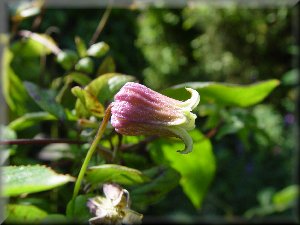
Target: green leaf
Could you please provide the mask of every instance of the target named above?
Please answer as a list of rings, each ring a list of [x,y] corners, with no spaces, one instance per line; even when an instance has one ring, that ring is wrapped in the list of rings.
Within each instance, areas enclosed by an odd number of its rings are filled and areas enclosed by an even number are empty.
[[[281,190],[273,195],[272,201],[278,211],[282,211],[286,209],[296,202],[296,201],[299,196],[299,186],[297,185],[291,185]]]
[[[148,176],[154,179],[144,184],[138,186],[131,192],[132,202],[134,205],[138,205],[147,206],[151,204],[155,203],[159,201],[169,192],[178,185],[180,178],[180,174],[175,170],[169,167],[165,168],[161,166],[155,167],[142,172]],[[151,198],[147,197],[151,195]]]
[[[70,79],[75,81],[77,83],[81,85],[81,86],[85,86],[89,83],[91,82],[91,78],[84,74],[85,73],[76,72],[72,72],[66,76],[66,80]]]
[[[201,97],[201,103],[213,103],[232,106],[247,107],[261,102],[264,98],[268,96],[273,89],[278,86],[280,82],[275,79],[270,80],[249,85],[237,85],[224,83],[210,82],[193,82],[185,83],[178,85],[174,86],[164,90],[163,93],[171,97],[176,98],[181,100],[189,98],[188,93],[185,89],[185,87],[193,88],[198,91]]]
[[[75,65],[75,70],[86,73],[92,73],[94,69],[94,63],[92,59],[88,57],[83,57],[85,58],[81,58]]]
[[[83,40],[78,36],[77,37],[76,35],[75,40],[76,47],[78,54],[81,58],[86,56],[87,52],[87,49],[85,44]]]
[[[37,57],[50,54],[53,50],[53,49],[58,50],[58,48],[54,40],[48,35],[44,34],[32,33],[28,31],[23,31],[23,33],[25,33],[28,38],[19,40],[12,44],[11,49],[13,52],[15,54],[22,57]]]
[[[80,221],[86,222],[92,217],[87,207],[87,203],[88,199],[94,197],[91,195],[80,195],[76,197],[75,200],[72,200],[68,203],[66,213],[67,217],[77,222]]]
[[[44,211],[33,205],[24,205],[12,204],[8,204],[6,207],[6,213],[8,216],[6,220],[6,222],[11,223],[21,223],[30,224],[35,223],[39,223],[47,216],[47,212]]]
[[[214,176],[216,168],[215,160],[210,140],[206,138],[198,130],[194,130],[190,132],[194,142],[193,150],[191,153],[183,155],[173,150],[182,149],[182,142],[162,140],[158,140],[149,145],[150,147],[152,158],[159,163],[162,163],[171,167],[177,171],[181,174],[180,184],[182,187],[184,192],[191,201],[196,208],[200,208],[204,197],[207,190]]]
[[[103,61],[99,67],[97,71],[97,75],[101,75],[107,73],[114,73],[116,69],[116,66],[114,61],[112,57],[111,56],[107,56]]]
[[[104,42],[99,42],[97,43],[96,43],[90,46],[88,50],[87,49],[87,54],[90,56],[96,57],[100,57],[106,54],[109,50],[109,46]]]
[[[15,196],[26,193],[33,193],[52,189],[58,186],[64,185],[66,183],[74,180],[74,178],[68,175],[63,175],[55,173],[52,169],[44,166],[38,165],[32,165],[28,166],[10,166],[2,167],[3,187],[3,196]]]
[[[18,131],[23,130],[27,128],[38,124],[39,122],[44,121],[53,121],[58,119],[55,117],[47,112],[37,112],[33,113],[28,113],[24,115],[9,123],[8,127],[13,130]]]
[[[77,117],[87,117],[91,115],[95,115],[102,116],[97,111],[100,108],[95,108],[95,101],[97,98],[103,106],[107,101],[112,99],[119,89],[127,82],[135,80],[135,78],[131,76],[114,73],[110,73],[108,74],[104,74],[90,82],[84,89],[78,87],[74,87],[71,92],[78,97],[75,105]],[[92,111],[95,109],[96,111]]]
[[[114,182],[120,184],[129,185],[133,185],[141,183],[143,183],[149,180],[148,176],[143,175],[141,171],[123,166],[112,164],[104,164],[104,165],[89,167],[86,173],[86,177],[87,181],[93,184],[108,182]]]
[[[24,84],[29,94],[33,99],[41,108],[42,109],[48,112],[58,118],[62,120],[66,120],[66,115],[63,107],[55,101],[55,95],[52,90],[47,90],[39,88],[38,86],[33,83],[26,81],[25,80]]]
[[[75,64],[78,60],[78,56],[77,55],[74,51],[70,50],[63,50],[65,51],[61,51],[57,54],[57,58],[56,59],[59,64],[66,70],[70,70]]]
[[[72,93],[78,98],[79,102],[76,102],[75,108],[77,113],[78,117],[84,117],[85,115],[89,115],[89,113],[97,117],[103,118],[102,117],[104,116],[105,110],[104,106],[99,102],[97,98],[86,90],[76,86],[71,89]]]
[[[69,224],[70,222],[66,216],[62,214],[49,214],[51,215],[47,215],[44,219],[42,219],[41,223],[52,224],[67,224],[67,223]]]
[[[3,95],[7,103],[11,110],[17,113],[17,115],[21,115],[25,113],[26,111],[26,104],[29,97],[26,90],[23,85],[21,81],[14,71],[11,67],[11,62],[14,56],[12,52],[7,48],[5,48],[3,52],[2,71],[2,85]]]

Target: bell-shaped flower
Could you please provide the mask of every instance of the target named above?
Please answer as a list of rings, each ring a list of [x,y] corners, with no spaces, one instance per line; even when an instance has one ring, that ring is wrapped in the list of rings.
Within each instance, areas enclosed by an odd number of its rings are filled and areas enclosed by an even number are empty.
[[[179,152],[184,153],[188,153],[192,151],[193,143],[192,139],[187,131],[191,130],[195,128],[195,123],[196,115],[191,112],[198,104],[200,100],[200,96],[198,92],[190,88],[185,89],[191,93],[191,98],[185,101],[176,100],[161,94],[150,89],[143,85],[132,82],[127,82],[115,96],[112,105],[111,111],[112,115],[111,120],[112,125],[118,133],[125,135],[129,135],[133,136],[138,135],[154,135],[172,137],[177,137],[183,140],[185,144],[185,149]]]

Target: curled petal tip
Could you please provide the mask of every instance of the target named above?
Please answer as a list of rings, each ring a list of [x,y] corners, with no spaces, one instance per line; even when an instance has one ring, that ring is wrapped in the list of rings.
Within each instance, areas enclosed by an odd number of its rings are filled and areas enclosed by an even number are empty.
[[[176,151],[182,154],[187,154],[191,152],[192,152],[193,146],[193,141],[191,137],[185,129],[178,127],[174,128],[169,129],[179,138],[183,141],[185,145],[185,149],[183,150],[178,150]]]
[[[192,110],[199,104],[200,100],[200,94],[195,90],[191,88],[185,88],[187,91],[191,93],[191,98],[183,102],[183,106],[186,107],[190,108]]]

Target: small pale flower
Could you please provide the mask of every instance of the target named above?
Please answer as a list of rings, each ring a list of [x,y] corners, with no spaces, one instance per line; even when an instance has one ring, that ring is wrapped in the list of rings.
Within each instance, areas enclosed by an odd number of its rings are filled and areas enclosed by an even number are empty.
[[[195,123],[196,115],[191,112],[199,103],[200,99],[200,95],[197,91],[190,88],[185,89],[191,93],[191,98],[185,101],[176,100],[161,94],[150,89],[143,85],[132,82],[127,82],[115,96],[111,111],[112,115],[111,119],[111,123],[117,132],[125,135],[129,135],[133,136],[138,135],[154,135],[172,137],[177,137],[183,140],[185,144],[185,149],[179,152],[184,153],[188,153],[192,151],[193,143],[192,139],[187,131],[191,130],[195,128]]]
[[[90,211],[95,217],[88,220],[91,225],[102,224],[111,224],[115,225],[128,224],[128,225],[133,224],[140,224],[142,221],[143,215],[136,212],[130,209],[129,192],[116,184],[108,183],[103,185],[103,190],[105,197],[99,196],[92,198],[88,200],[87,205]]]

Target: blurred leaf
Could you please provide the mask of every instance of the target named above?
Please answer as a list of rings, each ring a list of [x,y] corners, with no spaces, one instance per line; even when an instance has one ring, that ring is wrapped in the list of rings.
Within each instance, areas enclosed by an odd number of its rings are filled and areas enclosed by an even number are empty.
[[[93,184],[108,182],[114,182],[120,184],[129,185],[133,185],[141,183],[143,183],[149,180],[148,176],[143,175],[141,171],[131,168],[114,164],[104,164],[104,165],[89,167],[86,173],[86,177],[87,181]]]
[[[21,81],[14,71],[11,67],[11,63],[12,59],[14,56],[12,52],[7,48],[5,48],[3,52],[2,71],[2,85],[3,95],[5,99],[6,102],[12,111],[16,112],[19,115],[23,115],[26,111],[26,100],[28,99],[28,95]]]
[[[32,165],[28,166],[10,166],[2,167],[3,184],[3,196],[15,196],[26,193],[31,193],[43,191],[52,189],[58,186],[64,185],[66,183],[74,180],[74,178],[68,175],[63,175],[55,173],[52,169],[39,165]]]
[[[189,98],[189,93],[185,90],[185,86],[186,87],[192,88],[198,91],[201,97],[201,103],[213,103],[225,105],[229,105],[243,107],[247,107],[258,103],[268,96],[273,89],[278,86],[280,82],[275,79],[266,81],[257,83],[249,85],[236,85],[223,83],[209,82],[192,82],[180,84],[169,88],[164,90],[163,93],[167,95],[181,100]]]
[[[91,78],[86,75],[86,74],[78,72],[72,72],[66,76],[66,79],[70,79],[69,78],[73,80],[77,83],[81,85],[82,86],[84,86],[91,82]]]
[[[66,216],[62,214],[51,214],[47,215],[44,219],[42,219],[41,223],[43,224],[47,223],[45,224],[61,224],[70,223],[70,222]]]
[[[96,57],[100,57],[106,54],[109,50],[109,46],[104,42],[99,42],[97,43],[96,43],[90,46],[88,50],[87,49],[87,54],[90,56]]]
[[[28,57],[37,57],[50,54],[50,53],[55,52],[55,53],[59,51],[59,49],[56,44],[54,40],[48,35],[44,34],[33,33],[29,31],[20,31],[28,38],[25,38],[15,42],[11,45],[11,49],[14,54],[23,57],[27,58]]]
[[[12,223],[18,223],[23,224],[21,223],[28,224],[39,223],[47,216],[47,212],[44,211],[33,205],[24,205],[12,204],[8,204],[6,207],[6,213],[8,216],[6,220],[9,224]]]
[[[5,126],[0,124],[0,140],[12,140],[17,138],[16,132],[9,126]],[[1,145],[0,148],[1,150]]]
[[[54,143],[47,145],[41,149],[41,150],[38,155],[38,158],[44,160],[51,161],[55,161],[64,158],[74,158],[74,156],[71,151],[71,147],[69,144],[63,143]]]
[[[157,202],[162,199],[165,195],[178,185],[180,178],[180,174],[175,170],[169,167],[165,168],[161,167],[155,167],[142,172],[153,179],[153,180],[137,187],[131,191],[132,203],[135,205],[142,205],[146,206]],[[151,198],[147,197],[151,195]]]
[[[116,66],[114,60],[111,56],[107,56],[103,61],[99,67],[97,71],[97,75],[101,75],[107,73],[114,73],[116,69]]]
[[[29,17],[35,16],[39,14],[40,14],[42,6],[43,8],[44,2],[43,0],[36,0],[34,1],[18,2],[18,4],[13,7],[12,18],[13,21],[21,21]]]
[[[66,70],[70,70],[75,64],[78,60],[78,56],[77,55],[74,51],[70,50],[63,50],[65,51],[60,51],[57,55],[56,59],[59,64]]]
[[[66,115],[63,107],[55,101],[55,95],[52,90],[47,90],[39,88],[36,84],[26,81],[24,81],[24,84],[29,94],[33,99],[41,108],[42,109],[62,120],[66,120]]]
[[[85,58],[81,58],[75,65],[75,70],[78,71],[86,73],[92,73],[94,69],[94,63],[91,58],[87,57],[83,57]]]
[[[180,184],[182,187],[184,192],[191,201],[196,208],[200,208],[204,197],[207,190],[214,176],[216,167],[215,160],[210,140],[206,138],[198,130],[194,130],[189,133],[193,137],[194,145],[193,150],[191,153],[184,155],[175,151],[182,148],[183,143],[179,142],[162,140],[154,141],[150,146],[151,154],[153,159],[159,163],[165,164],[173,168],[181,174]]]
[[[8,126],[0,125],[0,141],[5,140],[12,140],[17,138],[16,132],[9,127]],[[13,147],[10,146],[0,145],[0,165],[4,165],[4,164],[9,157],[13,151]]]
[[[91,217],[91,215],[87,207],[87,203],[88,199],[92,197],[91,195],[80,195],[76,197],[75,200],[72,200],[68,203],[66,213],[67,217],[77,222],[78,224],[78,221],[81,221],[86,223]]]
[[[76,35],[75,40],[76,47],[78,54],[81,58],[86,56],[87,52],[87,49],[85,44],[83,40],[78,36],[77,37]]]
[[[292,204],[296,203],[297,200],[299,196],[299,186],[297,185],[291,185],[275,193],[272,199],[272,201],[278,211],[283,211],[292,206]]]
[[[281,80],[283,85],[297,85],[299,80],[298,77],[299,79],[299,70],[297,69],[294,69],[290,70],[284,74],[283,75]]]
[[[86,115],[91,114],[97,117],[103,118],[102,117],[104,116],[105,110],[104,106],[100,103],[96,97],[84,89],[81,88],[77,86],[75,87],[73,87],[71,91],[77,97],[79,101],[75,103],[77,104],[75,105],[76,111],[76,115],[77,113],[78,117],[83,117]]]
[[[16,131],[19,131],[35,125],[42,121],[53,121],[58,119],[55,117],[47,112],[36,112],[34,113],[28,113],[24,115],[9,123],[8,127]]]
[[[243,121],[241,119],[234,115],[231,115],[229,120],[227,120],[225,124],[222,126],[220,128],[217,133],[216,138],[218,140],[219,140],[224,136],[226,135],[235,133],[242,129],[245,126]]]

